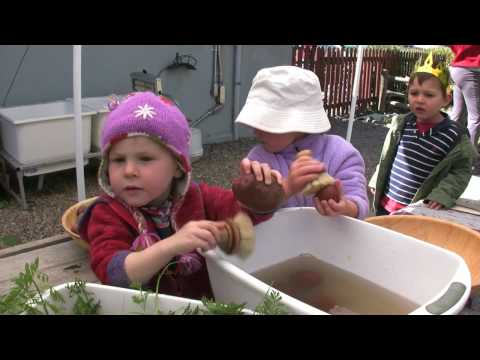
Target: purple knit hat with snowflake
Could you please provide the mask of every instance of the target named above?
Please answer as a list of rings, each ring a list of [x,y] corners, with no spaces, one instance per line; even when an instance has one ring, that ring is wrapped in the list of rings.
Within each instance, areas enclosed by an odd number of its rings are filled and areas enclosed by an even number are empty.
[[[188,122],[183,114],[170,99],[150,92],[138,92],[130,94],[120,102],[114,97],[108,106],[110,110],[102,127],[101,138],[102,163],[99,170],[99,179],[100,185],[110,196],[114,196],[109,185],[107,173],[107,163],[109,150],[114,143],[127,137],[136,136],[147,136],[169,149],[176,158],[181,168],[189,177],[191,170],[189,151],[191,138],[191,133]]]
[[[108,115],[102,129],[101,138],[101,146],[102,152],[107,151],[110,145],[117,140],[127,136],[140,135],[149,135],[154,137],[158,137],[161,142],[169,147],[180,158],[189,159],[189,150],[191,135],[190,129],[187,120],[183,114],[170,99],[156,95],[151,92],[137,92],[128,96],[121,102],[112,101],[109,105],[111,111]]]

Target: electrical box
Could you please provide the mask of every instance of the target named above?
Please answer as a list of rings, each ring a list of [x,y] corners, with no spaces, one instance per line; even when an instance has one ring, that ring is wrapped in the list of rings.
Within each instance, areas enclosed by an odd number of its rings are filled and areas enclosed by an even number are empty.
[[[135,91],[150,91],[158,95],[162,93],[162,85],[161,78],[153,74],[150,74],[144,70],[141,72],[135,72],[130,74],[132,82],[132,89]]]

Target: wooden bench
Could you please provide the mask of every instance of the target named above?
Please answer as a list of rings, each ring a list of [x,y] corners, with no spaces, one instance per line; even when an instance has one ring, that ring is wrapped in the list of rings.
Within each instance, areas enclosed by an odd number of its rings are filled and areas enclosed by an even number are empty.
[[[99,282],[90,267],[88,251],[82,248],[66,234],[60,235],[0,250],[0,294],[6,293],[12,286],[11,279],[15,278],[19,273],[25,271],[25,263],[32,263],[38,256],[39,260],[39,270],[49,276],[49,283],[53,286],[79,279],[91,282]]]

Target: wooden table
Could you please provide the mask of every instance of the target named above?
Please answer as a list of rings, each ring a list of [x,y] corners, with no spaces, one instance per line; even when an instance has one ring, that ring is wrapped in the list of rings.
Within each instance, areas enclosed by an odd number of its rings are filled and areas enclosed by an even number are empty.
[[[61,235],[16,246],[0,250],[0,295],[8,292],[12,285],[11,280],[21,272],[25,271],[25,264],[33,262],[38,256],[39,260],[39,270],[49,276],[49,283],[53,286],[79,279],[91,282],[99,282],[90,267],[89,258],[87,250],[83,249],[65,233]]]
[[[422,200],[412,204],[396,212],[395,214],[408,214],[428,216],[454,222],[468,227],[476,231],[480,231],[480,176],[472,176],[472,177],[465,191],[457,201],[457,205],[450,209],[435,210],[427,208]]]

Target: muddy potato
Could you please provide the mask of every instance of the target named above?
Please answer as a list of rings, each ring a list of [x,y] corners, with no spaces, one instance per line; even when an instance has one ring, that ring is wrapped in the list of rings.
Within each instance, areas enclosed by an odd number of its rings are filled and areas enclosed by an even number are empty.
[[[334,199],[337,203],[340,199],[339,195],[338,190],[335,184],[332,184],[325,187],[317,192],[316,195],[320,200],[325,200]]]
[[[239,201],[245,206],[253,210],[264,212],[272,211],[278,208],[286,197],[282,186],[277,182],[276,178],[272,177],[272,183],[268,185],[261,181],[257,181],[253,173],[247,175],[243,175],[237,178],[232,181],[232,189],[238,201]]]

